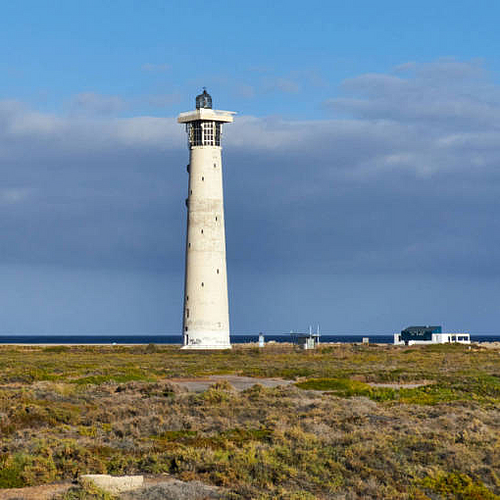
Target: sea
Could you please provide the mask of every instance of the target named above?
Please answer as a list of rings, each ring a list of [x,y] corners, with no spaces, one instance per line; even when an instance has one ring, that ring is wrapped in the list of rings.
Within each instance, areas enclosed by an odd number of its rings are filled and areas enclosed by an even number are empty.
[[[182,335],[148,335],[144,334],[134,335],[67,335],[63,334],[51,335],[12,335],[0,334],[0,344],[78,344],[82,345],[103,344],[117,345],[124,344],[182,344]],[[319,342],[328,343],[362,343],[363,338],[368,337],[370,343],[393,344],[393,335],[373,334],[358,335],[322,334]],[[491,342],[500,341],[500,334],[471,334],[471,342]],[[247,335],[232,335],[230,340],[233,344],[258,342],[258,334],[251,334]],[[274,335],[265,335],[265,341],[284,342],[292,342],[291,334],[276,334]]]

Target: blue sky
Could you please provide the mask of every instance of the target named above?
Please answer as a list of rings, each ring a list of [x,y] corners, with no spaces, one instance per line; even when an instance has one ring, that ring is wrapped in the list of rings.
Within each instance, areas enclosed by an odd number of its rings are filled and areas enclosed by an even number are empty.
[[[23,100],[46,110],[63,110],[75,94],[88,92],[119,96],[134,101],[122,113],[130,115],[145,112],[163,115],[167,107],[173,114],[180,107],[190,106],[193,92],[204,84],[217,96],[224,96],[224,104],[247,114],[313,118],[326,116],[320,104],[329,96],[337,94],[339,85],[344,79],[363,73],[391,71],[393,67],[409,61],[428,62],[440,57],[454,57],[461,60],[481,59],[487,70],[499,71],[497,54],[498,38],[496,21],[500,13],[498,2],[399,2],[393,1],[313,2],[212,2],[209,9],[206,2],[131,2],[61,2],[5,2],[3,8],[1,61],[4,77],[0,87],[5,97]],[[170,106],[148,106],[148,97],[172,95]]]
[[[500,84],[498,2],[364,2],[130,2],[46,2],[3,2],[0,36],[0,222],[0,303],[0,333],[178,333],[181,322],[187,150],[183,128],[175,123],[176,114],[193,108],[194,96],[206,85],[217,108],[238,111],[236,122],[226,128],[224,154],[227,236],[232,332],[284,332],[318,323],[329,333],[389,333],[413,323],[443,324],[446,329],[498,334],[500,279],[498,200],[500,196]]]

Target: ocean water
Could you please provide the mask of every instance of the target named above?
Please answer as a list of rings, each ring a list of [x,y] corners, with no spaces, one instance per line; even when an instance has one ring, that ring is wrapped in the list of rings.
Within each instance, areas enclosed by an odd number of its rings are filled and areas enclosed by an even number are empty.
[[[0,335],[0,344],[113,344],[182,344],[182,339],[181,335],[66,335],[62,334],[54,335],[5,335]],[[320,337],[320,342],[336,342],[349,343],[362,342],[362,337],[368,337],[371,343],[378,343],[393,344],[393,335],[331,335],[325,334]],[[230,342],[236,344],[243,343],[258,342],[258,335],[233,335]],[[500,341],[500,335],[471,334],[471,340],[474,342],[489,342]],[[291,338],[290,334],[283,334],[281,335],[265,335],[265,341],[286,342],[290,342]]]

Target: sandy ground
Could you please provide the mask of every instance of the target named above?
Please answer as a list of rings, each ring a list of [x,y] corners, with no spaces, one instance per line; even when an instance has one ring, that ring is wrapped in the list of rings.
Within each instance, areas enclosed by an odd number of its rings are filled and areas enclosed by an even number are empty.
[[[67,482],[68,483],[51,484],[24,488],[6,489],[0,490],[0,500],[50,500],[55,494],[63,493],[71,487],[73,483]]]
[[[500,349],[500,342],[482,342],[476,345],[480,345],[478,346],[483,347],[490,349]]]
[[[151,488],[163,488],[167,491],[171,490],[175,495],[175,489],[180,491],[186,490],[185,494],[194,489],[201,490],[202,496],[196,495],[194,497],[182,495],[182,498],[213,498],[212,496],[208,497],[207,492],[215,491],[219,488],[197,482],[184,483],[166,474],[158,475],[145,475],[143,487],[128,493],[123,493],[116,497],[135,498],[150,497],[144,494]],[[24,488],[8,489],[0,490],[0,500],[51,500],[55,495],[63,493],[76,484],[69,482],[50,484]],[[164,498],[157,495],[150,498]],[[173,498],[171,494],[167,498]],[[155,492],[161,494],[162,492]]]
[[[390,388],[398,389],[405,388],[409,389],[416,388],[428,385],[435,383],[434,381],[420,381],[422,382],[404,383],[368,383],[371,387]]]

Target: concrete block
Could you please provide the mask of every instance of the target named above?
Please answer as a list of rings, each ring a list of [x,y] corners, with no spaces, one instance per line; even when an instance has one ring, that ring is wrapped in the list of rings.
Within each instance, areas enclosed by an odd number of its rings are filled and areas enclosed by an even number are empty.
[[[144,479],[142,475],[132,476],[123,476],[117,477],[104,474],[86,474],[79,477],[80,484],[91,484],[108,493],[115,494],[133,490],[143,487]]]

